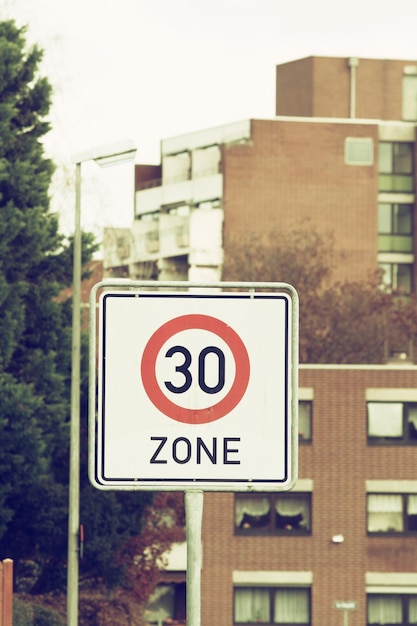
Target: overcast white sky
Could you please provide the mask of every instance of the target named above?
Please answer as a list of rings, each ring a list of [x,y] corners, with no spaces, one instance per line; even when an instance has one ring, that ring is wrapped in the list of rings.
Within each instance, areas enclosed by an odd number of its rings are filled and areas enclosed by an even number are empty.
[[[0,18],[14,18],[19,25],[28,24],[28,42],[37,42],[44,50],[43,72],[54,86],[54,100],[51,117],[53,129],[46,142],[47,150],[59,166],[55,183],[53,205],[61,212],[63,229],[70,228],[72,216],[71,155],[91,147],[126,138],[133,138],[139,147],[136,162],[158,162],[160,139],[251,117],[266,118],[274,116],[275,65],[311,55],[368,57],[417,60],[417,0],[117,0],[2,0]],[[97,175],[95,165],[86,163],[83,167],[83,191],[89,202],[84,217],[85,227],[124,224],[131,220],[132,172],[129,166],[107,169]]]

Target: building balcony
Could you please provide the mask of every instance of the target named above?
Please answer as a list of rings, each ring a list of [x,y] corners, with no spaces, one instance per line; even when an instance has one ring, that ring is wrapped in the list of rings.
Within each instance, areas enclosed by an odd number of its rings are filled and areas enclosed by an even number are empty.
[[[169,183],[138,190],[135,195],[135,213],[136,217],[147,213],[158,212],[163,207],[175,205],[179,203],[197,205],[202,202],[222,197],[223,183],[223,177],[221,173],[216,173],[209,176],[203,176],[193,179]]]
[[[161,257],[173,257],[188,254],[190,245],[189,230],[190,218],[187,216],[180,216],[161,213],[159,219],[159,252]]]
[[[104,228],[103,245],[103,269],[107,270],[128,265],[134,249],[134,242],[131,230],[128,228]]]
[[[189,217],[160,214],[159,219],[145,220],[138,220],[134,222],[132,229],[109,228],[105,229],[104,238],[104,265],[105,269],[129,265],[161,258],[183,256],[189,254]]]
[[[134,221],[132,229],[124,228],[107,228],[104,232],[104,252],[103,266],[106,271],[122,267],[127,268],[136,264],[178,257],[187,257],[190,266],[218,267],[222,265],[223,258],[222,239],[223,209],[219,208],[192,210],[188,216],[162,212]]]

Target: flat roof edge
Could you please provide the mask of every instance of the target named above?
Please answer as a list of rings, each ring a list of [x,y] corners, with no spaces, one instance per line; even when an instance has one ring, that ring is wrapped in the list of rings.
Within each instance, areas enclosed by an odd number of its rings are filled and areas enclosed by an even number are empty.
[[[315,117],[293,116],[273,116],[269,118],[263,117],[249,117],[242,120],[205,128],[161,139],[161,155],[168,155],[178,153],[185,150],[211,145],[251,139],[251,122],[280,122],[341,125],[360,126],[396,126],[400,128],[417,128],[417,123],[413,121],[390,120],[354,118]]]
[[[306,364],[304,363],[299,365],[299,370],[366,370],[385,371],[389,370],[396,371],[413,371],[417,372],[417,364],[409,363],[398,363],[376,364]]]

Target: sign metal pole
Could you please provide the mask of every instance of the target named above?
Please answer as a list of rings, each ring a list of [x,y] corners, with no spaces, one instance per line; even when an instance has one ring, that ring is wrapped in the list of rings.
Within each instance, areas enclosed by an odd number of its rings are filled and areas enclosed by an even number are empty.
[[[297,413],[298,405],[298,297],[294,288],[285,283],[196,283],[117,280],[113,279],[96,284],[90,295],[89,470],[90,481],[98,489],[185,491],[187,562],[186,584],[187,592],[186,616],[187,626],[201,626],[202,519],[204,491],[288,490],[297,479],[298,441]],[[239,311],[239,334],[230,327],[229,318],[237,309],[235,303],[229,316],[217,311],[218,299],[224,309],[234,302],[235,294],[220,293],[225,290],[245,290],[245,299],[240,296],[239,305],[250,303],[252,317],[262,297],[272,315],[277,313],[282,327],[277,331],[274,317],[275,346],[280,346],[281,361],[276,370],[282,378],[281,416],[282,428],[278,430],[275,423],[276,404],[265,414],[268,427],[282,438],[282,466],[276,466],[276,450],[270,451],[270,470],[259,473],[251,464],[252,456],[244,458],[243,470],[235,456],[241,436],[253,433],[252,423],[243,425],[249,430],[242,430],[241,421],[233,437],[224,431],[221,418],[232,413],[238,404],[253,402],[257,385],[265,385],[262,371],[266,367],[257,346],[252,342],[248,320],[242,321],[241,305]],[[125,345],[131,350],[131,335],[120,343],[119,311],[129,312],[131,323],[127,328],[136,329],[137,355],[141,355],[140,363],[135,356],[128,369],[129,389],[142,389],[139,399],[157,419],[171,419],[174,423],[170,424],[172,443],[158,431],[150,430],[147,421],[143,427],[152,446],[146,449],[150,467],[124,469],[125,459],[111,446],[104,449],[104,441],[113,442],[104,429],[115,426],[111,418],[114,410],[126,396],[119,396],[115,382],[120,373],[113,368],[126,360]],[[182,345],[175,343],[165,353],[166,360],[179,351],[186,359],[175,365],[175,371],[184,377],[179,381],[157,370],[158,355],[167,339],[188,331],[200,333],[211,332],[214,338],[207,348],[190,339]],[[212,465],[206,464],[203,475],[198,455],[195,467],[190,463],[189,475],[178,471],[192,460],[192,445],[189,425],[203,430],[214,414],[217,421],[216,437],[212,437],[212,447],[204,446]],[[170,294],[170,316],[161,315],[161,319],[140,336],[134,307],[165,298],[162,288],[177,292],[185,289],[187,293]],[[101,403],[97,430],[96,393],[96,308],[99,289],[107,291],[110,287],[116,291],[103,293],[101,306],[102,342],[106,341],[106,369],[101,362]],[[191,408],[166,395],[165,387],[176,394],[189,392],[194,376],[201,390],[210,395],[208,404]],[[196,291],[217,291],[205,301],[204,316],[194,307],[191,313],[184,304],[192,301]],[[213,353],[218,357],[218,386],[205,378],[206,356]],[[212,397],[223,388],[225,364],[230,359],[235,363],[229,391],[216,402]],[[197,353],[198,377],[190,373],[191,354],[194,349]],[[106,386],[106,401],[111,409],[106,412],[103,381],[107,375],[112,384]],[[232,477],[219,474],[217,464],[223,462]],[[126,433],[137,429],[136,419],[127,422]],[[222,443],[223,456],[217,456],[217,437]],[[118,304],[116,309],[106,309],[103,304],[111,301]],[[250,400],[246,400],[247,385],[252,383]],[[257,290],[271,290],[274,294],[257,294]],[[140,368],[141,386],[135,380]],[[291,300],[291,324],[287,318]],[[209,303],[212,315],[208,317],[206,309]],[[253,371],[253,379],[249,377],[249,363]],[[202,446],[204,431],[197,440]],[[278,294],[279,290],[287,291],[286,295]],[[252,347],[248,352],[245,342]],[[175,304],[175,318],[172,308]]]
[[[357,609],[358,605],[356,601],[353,601],[350,600],[346,601],[335,601],[334,604],[334,608],[338,609],[343,611],[343,626],[348,626],[349,624],[349,611]]]
[[[186,490],[185,495],[186,531],[187,545],[187,572],[186,579],[187,593],[186,620],[187,626],[200,626],[201,622],[201,580],[202,558],[202,544],[201,537],[203,505],[203,499],[204,495],[202,490]]]

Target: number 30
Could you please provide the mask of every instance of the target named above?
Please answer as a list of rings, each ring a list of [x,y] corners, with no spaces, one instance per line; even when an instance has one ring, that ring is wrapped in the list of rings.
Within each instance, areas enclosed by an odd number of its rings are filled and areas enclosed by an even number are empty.
[[[214,394],[219,392],[223,389],[225,382],[225,356],[223,352],[220,348],[213,346],[208,346],[201,351],[198,357],[198,384],[202,391],[209,394]],[[166,352],[165,356],[169,358],[178,352],[184,356],[183,363],[175,367],[175,371],[181,373],[184,377],[184,382],[181,386],[177,386],[169,381],[165,381],[165,385],[168,390],[174,393],[184,393],[189,390],[192,384],[192,375],[189,369],[192,361],[192,357],[190,351],[183,346],[178,345],[172,347]],[[211,353],[217,355],[218,371],[217,383],[213,386],[209,386],[206,381],[206,356]]]

